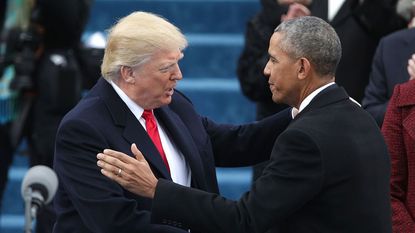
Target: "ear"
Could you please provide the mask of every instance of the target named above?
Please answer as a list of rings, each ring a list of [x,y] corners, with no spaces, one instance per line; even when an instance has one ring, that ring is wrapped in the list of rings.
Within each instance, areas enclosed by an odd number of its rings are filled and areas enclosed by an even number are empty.
[[[131,84],[135,83],[135,79],[133,73],[134,73],[132,68],[127,66],[121,66],[120,72],[121,74],[121,78],[127,83],[131,83]]]
[[[309,60],[307,58],[303,57],[301,58],[300,58],[298,62],[299,62],[299,66],[298,75],[299,79],[304,79],[309,75],[311,68],[311,64]]]

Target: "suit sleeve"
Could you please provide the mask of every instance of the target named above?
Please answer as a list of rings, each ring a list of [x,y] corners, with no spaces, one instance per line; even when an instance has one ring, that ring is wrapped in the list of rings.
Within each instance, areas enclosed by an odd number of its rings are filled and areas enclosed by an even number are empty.
[[[249,166],[269,159],[271,154],[272,148],[276,139],[286,128],[292,119],[291,112],[291,107],[265,119],[248,124],[238,126],[218,124],[205,118],[203,122],[212,143],[213,153],[215,157],[215,165],[221,167]]]
[[[383,121],[386,109],[389,101],[388,94],[387,95],[388,90],[383,57],[384,53],[383,46],[384,48],[384,41],[382,40],[379,45],[376,51],[372,64],[372,69],[369,80],[369,83],[365,90],[365,95],[362,101],[362,105],[364,109],[368,111],[375,119],[379,126],[381,126]]]
[[[309,136],[299,131],[290,130],[281,135],[274,147],[270,164],[264,171],[263,175],[255,182],[250,192],[245,193],[239,201],[228,200],[218,195],[184,187],[165,180],[159,180],[153,202],[152,215],[152,221],[159,223],[174,221],[180,222],[192,229],[204,232],[221,233],[229,232],[238,233],[248,233],[265,232],[270,229],[278,228],[281,222],[314,197],[320,190],[322,186],[323,173],[320,153],[316,144]]]
[[[401,111],[397,106],[397,100],[399,97],[399,85],[394,89],[394,93],[392,96],[385,116],[385,120],[382,127],[382,132],[385,138],[391,158],[391,194],[392,216],[393,232],[413,232],[415,229],[415,222],[406,208],[405,201],[407,194],[408,178],[407,180],[408,174],[407,154],[405,147],[403,136],[402,116]]]
[[[133,198],[128,198],[128,192],[122,189],[119,185],[102,175],[99,168],[96,164],[96,154],[106,148],[111,148],[111,144],[105,139],[99,129],[93,127],[81,120],[71,120],[63,123],[58,132],[56,143],[54,168],[58,175],[59,183],[59,188],[55,202],[60,204],[55,208],[64,215],[66,211],[75,209],[82,221],[88,228],[89,232],[101,233],[108,232],[158,232],[183,233],[186,232],[174,227],[150,224],[150,215],[149,211],[141,210],[137,207],[137,201]],[[63,189],[65,194],[58,195]],[[73,216],[69,218],[77,218]]]

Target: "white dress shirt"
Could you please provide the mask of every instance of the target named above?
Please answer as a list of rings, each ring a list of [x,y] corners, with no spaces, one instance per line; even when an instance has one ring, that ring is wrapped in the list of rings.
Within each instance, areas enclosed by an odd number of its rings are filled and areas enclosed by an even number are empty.
[[[328,21],[332,21],[335,16],[345,1],[346,0],[328,0]]]
[[[154,115],[156,119],[161,142],[164,151],[170,168],[170,172],[172,180],[176,183],[182,185],[190,187],[191,181],[191,172],[190,168],[183,155],[180,151],[169,138],[166,133],[163,127],[159,123],[156,116]],[[134,115],[140,123],[144,129],[146,129],[144,117],[143,119],[142,116],[144,109],[131,100],[114,82],[110,81],[110,83],[116,92]]]
[[[335,82],[331,82],[327,84],[323,86],[322,86],[311,93],[301,102],[299,110],[298,108],[293,107],[291,112],[293,120],[295,117],[295,116],[299,114],[305,107],[309,105],[309,104],[315,96],[326,88],[334,84],[335,84]],[[361,106],[357,101],[350,97],[349,98],[350,100],[357,105],[361,107]]]
[[[315,90],[306,97],[301,103],[299,109],[293,107],[292,112],[292,117],[295,118],[295,116],[299,114],[312,100],[316,95],[326,88],[334,84],[335,84],[335,82],[331,82]]]

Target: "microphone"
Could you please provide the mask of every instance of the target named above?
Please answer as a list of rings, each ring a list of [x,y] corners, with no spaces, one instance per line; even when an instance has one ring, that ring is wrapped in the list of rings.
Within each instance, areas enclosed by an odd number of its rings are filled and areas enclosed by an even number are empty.
[[[32,219],[36,219],[37,210],[44,205],[49,203],[53,198],[56,192],[58,185],[58,180],[56,175],[54,171],[50,168],[46,166],[42,165],[38,165],[29,169],[24,178],[21,187],[21,194],[25,202],[25,232],[30,233],[31,231],[31,225]]]

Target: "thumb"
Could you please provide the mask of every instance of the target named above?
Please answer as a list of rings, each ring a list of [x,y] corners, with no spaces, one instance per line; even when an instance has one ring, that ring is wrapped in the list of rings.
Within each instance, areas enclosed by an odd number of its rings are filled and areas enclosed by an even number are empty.
[[[138,161],[140,161],[144,159],[144,158],[142,154],[137,147],[135,143],[134,142],[131,146],[131,151],[135,156]]]

